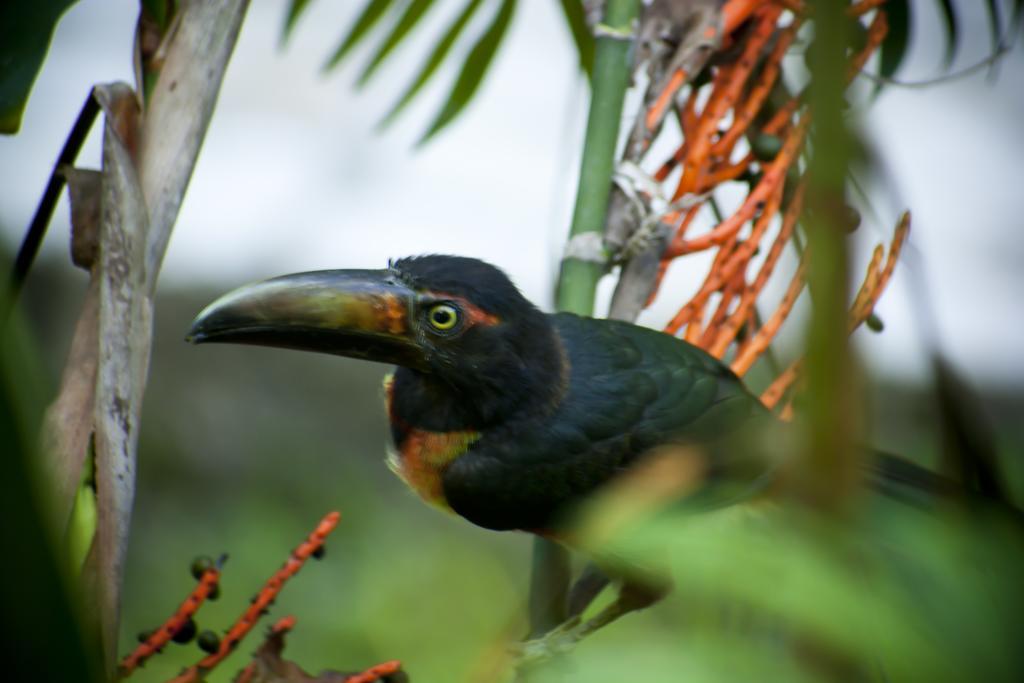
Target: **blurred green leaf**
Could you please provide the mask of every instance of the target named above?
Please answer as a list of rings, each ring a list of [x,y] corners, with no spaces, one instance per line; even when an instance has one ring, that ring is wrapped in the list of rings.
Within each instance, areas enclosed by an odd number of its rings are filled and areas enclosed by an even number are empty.
[[[433,4],[433,0],[412,0],[404,12],[363,71],[358,80],[358,85],[362,86],[368,81],[376,70],[417,24]]]
[[[418,143],[422,145],[450,123],[465,107],[475,94],[501,43],[515,10],[516,0],[504,0],[493,21],[472,49],[445,104],[428,130]]]
[[[466,25],[480,5],[482,0],[470,0],[461,13],[448,29],[428,58],[422,69],[402,97],[383,120],[381,126],[387,126],[405,107],[430,79],[446,56]]]
[[[581,0],[559,0],[569,29],[573,38],[578,54],[580,67],[589,77],[591,76],[594,57],[594,39],[586,22],[585,14]]]
[[[991,53],[994,55],[998,54],[1003,47],[1003,27],[1002,12],[998,0],[986,0],[986,9],[989,20],[991,47]],[[994,74],[997,62],[994,59],[989,66],[989,73]]]
[[[282,35],[282,42],[287,41],[291,34],[300,17],[309,5],[309,0],[292,0],[289,6]]]
[[[990,36],[993,53],[1000,48],[1003,30],[1002,10],[999,4],[998,0],[986,0],[985,5],[989,20]]]
[[[889,28],[880,50],[880,75],[886,78],[891,78],[899,68],[905,56],[909,41],[910,23],[910,8],[908,0],[891,0],[885,5]]]
[[[383,16],[391,4],[393,0],[370,0],[367,4],[349,32],[325,66],[325,70],[330,70],[339,64],[351,50],[361,41]]]
[[[825,519],[797,506],[750,509],[734,508],[701,515],[670,514],[653,517],[621,529],[602,550],[603,560],[640,569],[640,576],[662,576],[672,581],[694,634],[720,640],[737,637],[736,622],[699,621],[692,616],[703,606],[712,613],[745,614],[747,644],[740,656],[747,657],[749,644],[768,641],[778,644],[776,656],[820,675],[820,661],[809,655],[815,652],[859,670],[884,672],[883,680],[1011,680],[1020,658],[1013,634],[1021,628],[1021,592],[1015,567],[1022,559],[1020,533],[1007,518],[994,515],[962,518],[937,507],[926,510],[885,499],[867,499],[857,516],[841,522]]]
[[[68,589],[68,575],[62,572],[53,543],[53,519],[48,517],[46,494],[37,446],[44,403],[48,391],[36,352],[40,344],[28,332],[17,310],[0,325],[0,441],[3,445],[3,475],[0,479],[0,544],[13,553],[0,567],[0,602],[4,607],[4,618],[0,630],[5,680],[66,681],[98,681],[98,648],[86,649],[82,627]]]
[[[144,12],[153,20],[162,26],[166,19],[167,9],[165,0],[140,0],[140,4]]]
[[[940,14],[946,34],[947,43],[944,58],[945,67],[949,67],[955,58],[959,45],[959,26],[953,2],[953,0],[937,0],[939,6]]]
[[[14,134],[19,130],[24,110],[33,84],[43,64],[57,23],[61,16],[77,0],[46,0],[22,1],[8,0],[0,4],[0,105],[0,134]]]

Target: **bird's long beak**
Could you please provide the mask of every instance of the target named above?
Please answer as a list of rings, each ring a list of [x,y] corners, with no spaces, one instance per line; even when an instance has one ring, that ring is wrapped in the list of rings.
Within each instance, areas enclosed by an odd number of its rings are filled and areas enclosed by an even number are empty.
[[[425,369],[426,361],[410,322],[417,294],[388,270],[330,270],[287,275],[244,286],[223,296],[204,309],[194,321],[186,339],[194,343],[219,342],[249,344],[321,352]]]

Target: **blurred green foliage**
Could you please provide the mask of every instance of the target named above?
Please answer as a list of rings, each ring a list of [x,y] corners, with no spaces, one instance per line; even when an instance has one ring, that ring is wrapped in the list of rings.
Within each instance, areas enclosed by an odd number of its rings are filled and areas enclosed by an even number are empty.
[[[674,582],[675,632],[681,641],[709,642],[710,648],[665,648],[657,669],[640,669],[655,680],[671,680],[678,671],[693,671],[699,680],[750,680],[743,671],[759,671],[761,680],[1017,681],[1023,661],[1017,642],[1022,626],[1024,601],[1016,570],[1024,559],[1021,528],[996,515],[963,516],[940,510],[918,510],[881,499],[844,524],[828,524],[798,508],[781,507],[755,514],[733,509],[699,518],[678,515],[649,520],[622,531],[603,551],[619,561],[658,565],[656,571]]]
[[[415,681],[491,680],[505,644],[522,636],[528,541],[523,534],[491,534],[423,507],[381,464],[387,436],[379,386],[385,368],[351,361],[256,349],[188,347],[181,338],[192,316],[219,292],[195,290],[162,295],[143,424],[134,534],[128,565],[121,651],[131,650],[135,633],[158,625],[192,588],[189,567],[193,555],[229,553],[218,599],[199,612],[199,629],[223,630],[244,610],[249,598],[325,511],[338,508],[344,515],[322,562],[309,564],[284,591],[270,617],[294,614],[299,620],[285,654],[309,670],[363,667],[383,659],[400,658]],[[791,504],[750,514],[744,508],[697,517],[670,514],[637,521],[595,551],[608,563],[640,564],[677,587],[667,602],[594,635],[573,654],[531,673],[530,681],[681,680],[1017,680],[1024,670],[1017,644],[1024,608],[1017,572],[1024,554],[1018,521],[986,511],[939,507],[924,510],[871,499],[848,516],[825,520]],[[8,526],[22,571],[3,578],[18,613],[39,616],[39,623],[17,623],[36,637],[40,632],[78,659],[67,660],[70,672],[86,668],[61,591],[47,590],[60,583],[28,496],[27,475],[8,461]],[[939,451],[940,433],[919,389],[887,386],[878,392],[876,444],[926,460]],[[76,309],[66,266],[34,272],[25,297],[54,386]],[[452,120],[474,95],[506,31],[515,2],[507,0],[478,39],[428,137]],[[999,433],[1013,491],[1021,492],[1020,393],[1010,396]],[[202,656],[193,646],[171,646],[138,676],[139,680],[164,680]],[[403,13],[365,71],[367,78],[423,16],[426,3]],[[371,3],[338,52],[339,59],[365,34],[390,3]],[[398,109],[428,80],[461,28],[442,40]],[[909,20],[890,39],[882,73],[896,70],[909,32]],[[256,633],[210,680],[228,681],[259,641]],[[5,434],[4,442],[25,453],[24,439]],[[292,27],[306,2],[294,2],[287,25]],[[566,14],[570,25],[579,28],[578,12]],[[947,29],[955,51],[955,22]]]
[[[82,681],[98,680],[96,665],[84,644],[83,626],[70,600],[71,583],[58,560],[46,517],[46,490],[36,466],[38,461],[36,444],[44,401],[48,397],[43,370],[24,321],[17,313],[7,318],[7,306],[0,305],[5,316],[0,321],[0,457],[3,469],[0,485],[0,544],[7,552],[0,574],[0,596],[4,617],[0,633],[0,650],[5,680]],[[7,256],[0,244],[0,257]]]
[[[31,90],[37,76],[43,65],[51,39],[61,16],[77,0],[8,0],[0,4],[0,94],[0,134],[13,134],[18,132]]]

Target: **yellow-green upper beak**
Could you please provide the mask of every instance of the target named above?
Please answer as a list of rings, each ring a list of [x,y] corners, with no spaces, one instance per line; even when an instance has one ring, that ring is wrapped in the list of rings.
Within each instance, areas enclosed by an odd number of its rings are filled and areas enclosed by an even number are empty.
[[[390,270],[328,270],[287,275],[244,286],[219,298],[200,313],[193,323],[186,339],[194,343],[219,342],[249,344],[321,352],[401,365],[426,370],[426,361],[412,326],[416,293]]]

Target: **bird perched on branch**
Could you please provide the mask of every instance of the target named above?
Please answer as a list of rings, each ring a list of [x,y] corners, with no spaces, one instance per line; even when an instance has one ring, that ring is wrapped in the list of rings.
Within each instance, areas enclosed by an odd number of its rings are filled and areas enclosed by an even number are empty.
[[[773,418],[727,366],[702,350],[670,335],[619,321],[543,313],[522,296],[503,271],[479,260],[454,256],[432,255],[400,259],[381,270],[334,270],[287,275],[239,288],[206,307],[194,322],[188,338],[195,343],[230,342],[321,352],[398,365],[385,387],[394,447],[392,468],[422,498],[488,529],[528,531],[561,537],[579,504],[665,447],[684,447],[699,460],[691,504],[711,508],[755,496],[772,481],[773,465],[742,444]],[[616,604],[601,617],[602,624],[640,603]]]
[[[395,450],[392,467],[425,501],[449,509],[477,525],[495,530],[559,531],[576,504],[657,447],[672,443],[713,444],[767,411],[728,368],[704,351],[664,333],[622,322],[542,312],[523,297],[504,273],[483,261],[455,256],[425,256],[398,260],[384,270],[336,270],[289,275],[246,286],[219,299],[200,314],[189,333],[193,343],[231,342],[324,352],[399,365],[386,384],[387,404]],[[708,471],[724,471],[728,462],[709,463]]]

